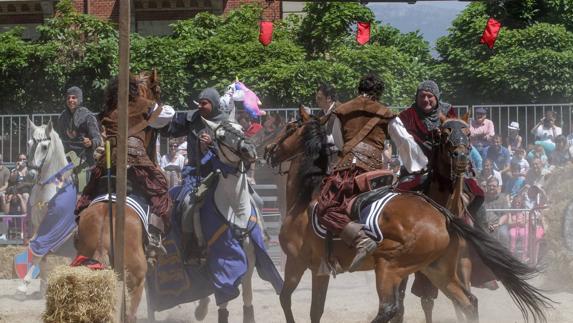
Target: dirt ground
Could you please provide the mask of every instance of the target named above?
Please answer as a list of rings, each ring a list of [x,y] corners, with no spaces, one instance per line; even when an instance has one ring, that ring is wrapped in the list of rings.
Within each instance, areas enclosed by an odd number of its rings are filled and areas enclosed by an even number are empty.
[[[344,274],[331,281],[322,322],[352,323],[357,322],[369,322],[375,315],[378,305],[373,272],[364,273]],[[28,323],[41,322],[41,315],[45,305],[44,300],[38,297],[39,281],[35,280],[31,285],[28,296],[19,295],[16,291],[18,280],[0,280],[0,322],[24,322]],[[474,289],[474,294],[478,297],[481,323],[511,323],[525,321],[505,290],[490,291]],[[278,298],[267,283],[255,276],[254,281],[254,304],[256,320],[260,323],[285,322]],[[547,312],[548,322],[553,323],[573,322],[573,294],[565,292],[550,292],[546,294],[557,302],[554,309]],[[297,322],[309,322],[311,291],[310,276],[307,272],[293,296],[293,309]],[[157,313],[156,318],[158,322],[195,322],[193,315],[196,304],[185,304],[172,309]],[[435,323],[453,323],[457,322],[454,310],[450,302],[441,294],[436,303],[434,314]],[[418,299],[409,293],[406,299],[406,313],[405,322],[424,323],[424,317]],[[242,301],[238,298],[229,304],[230,322],[242,322]],[[209,312],[204,322],[217,322],[217,311],[212,297]],[[139,308],[138,315],[140,322],[147,322],[145,299]],[[538,286],[542,278],[537,278],[535,282]]]

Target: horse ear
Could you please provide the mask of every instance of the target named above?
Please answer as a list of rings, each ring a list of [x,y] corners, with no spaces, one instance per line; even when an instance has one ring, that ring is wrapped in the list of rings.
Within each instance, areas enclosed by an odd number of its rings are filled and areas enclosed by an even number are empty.
[[[46,125],[45,133],[47,137],[50,137],[50,133],[51,133],[53,129],[53,125],[51,119],[48,123],[47,127]]]
[[[27,123],[28,127],[32,129],[36,128],[36,126],[33,122],[28,116],[27,118]]]
[[[301,104],[299,107],[299,114],[301,118],[302,121],[305,122],[311,119],[310,115],[307,111],[307,108],[303,105]]]
[[[153,67],[152,72],[151,78],[152,82],[150,83],[158,82],[159,80],[157,72],[157,68],[155,67]]]
[[[469,111],[465,113],[461,118],[461,120],[462,120],[467,123],[469,123],[469,118],[470,114]]]
[[[218,126],[218,124],[214,122],[208,120],[202,117],[202,119],[206,125],[214,131]]]

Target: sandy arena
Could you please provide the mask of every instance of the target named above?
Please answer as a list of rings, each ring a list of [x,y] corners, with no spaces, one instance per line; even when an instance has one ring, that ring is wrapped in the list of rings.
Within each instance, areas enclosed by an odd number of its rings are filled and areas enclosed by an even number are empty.
[[[369,322],[375,316],[378,304],[373,273],[344,274],[331,281],[322,322],[352,323],[357,322]],[[30,323],[41,322],[41,314],[45,307],[44,300],[33,297],[39,293],[31,294],[26,298],[16,292],[18,280],[0,280],[0,322],[21,322]],[[480,322],[487,323],[511,323],[525,321],[505,290],[492,291],[480,289],[473,289],[479,300]],[[278,296],[273,293],[271,286],[264,282],[255,275],[254,280],[254,302],[256,320],[260,323],[285,322]],[[573,322],[573,294],[565,292],[549,292],[548,295],[556,302],[555,309],[547,311],[548,322],[553,323]],[[293,308],[297,322],[309,322],[311,290],[310,276],[307,272],[293,297]],[[187,304],[156,314],[157,322],[195,322],[193,315],[195,303]],[[434,314],[435,323],[453,323],[457,321],[452,304],[441,294],[436,303]],[[406,313],[405,322],[424,323],[424,316],[417,297],[409,294],[406,299]],[[229,305],[230,322],[242,322],[242,301],[238,298]],[[217,311],[212,297],[209,312],[204,322],[217,322]],[[138,311],[139,322],[148,322],[144,300]],[[35,280],[30,287],[30,292],[39,290],[39,281]],[[540,283],[539,277],[535,282]]]

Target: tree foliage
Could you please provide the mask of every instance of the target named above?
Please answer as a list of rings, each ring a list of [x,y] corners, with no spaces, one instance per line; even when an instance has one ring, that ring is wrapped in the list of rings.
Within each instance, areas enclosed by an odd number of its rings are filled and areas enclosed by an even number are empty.
[[[558,3],[565,4],[573,1],[528,1],[498,1],[494,3],[473,3],[455,19],[448,35],[438,40],[437,49],[441,57],[440,62],[435,66],[434,71],[445,86],[446,91],[451,93],[456,102],[489,103],[493,102],[502,103],[555,102],[570,101],[573,94],[573,34],[563,20],[556,18],[555,11]],[[502,21],[503,25],[493,51],[478,42],[480,38],[487,20],[494,12],[494,17]],[[573,12],[573,7],[569,6],[563,13],[565,17]]]
[[[356,3],[309,3],[304,17],[292,15],[275,23],[272,43],[265,48],[258,42],[259,22],[263,8],[256,5],[245,5],[223,16],[201,13],[191,19],[177,22],[172,25],[174,34],[164,37],[131,35],[131,71],[148,70],[156,66],[161,78],[163,101],[182,109],[188,108],[188,104],[204,87],[213,86],[221,91],[237,76],[258,94],[266,107],[294,107],[297,103],[313,104],[315,91],[319,83],[328,82],[335,85],[345,99],[355,95],[358,80],[362,74],[372,71],[379,73],[387,84],[384,101],[396,105],[409,104],[417,83],[428,74],[426,65],[432,63],[428,45],[418,33],[402,34],[393,28],[374,21],[374,17],[370,9]],[[70,0],[58,1],[56,16],[38,28],[41,37],[32,43],[21,40],[21,30],[16,29],[0,35],[0,85],[4,89],[0,95],[0,106],[3,112],[59,112],[63,107],[65,89],[74,84],[84,89],[84,101],[91,110],[99,111],[103,102],[103,90],[109,79],[118,72],[118,33],[113,24],[74,11]],[[370,21],[373,25],[371,44],[359,46],[354,39],[355,21]]]

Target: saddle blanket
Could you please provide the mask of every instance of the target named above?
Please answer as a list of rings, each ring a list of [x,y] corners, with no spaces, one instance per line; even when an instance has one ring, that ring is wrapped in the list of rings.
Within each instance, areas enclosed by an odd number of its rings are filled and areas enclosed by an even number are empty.
[[[146,233],[149,239],[149,231],[148,227],[149,225],[148,220],[150,209],[149,204],[143,198],[136,196],[126,196],[126,204],[138,215],[141,220]],[[108,202],[108,194],[104,194],[95,198],[90,204],[90,206],[96,203],[103,202]],[[116,194],[111,194],[112,202],[116,203]]]
[[[364,231],[368,236],[377,242],[381,242],[383,238],[382,231],[379,225],[379,218],[385,205],[393,198],[400,194],[390,192],[374,202],[363,207],[360,212],[358,222],[364,225]],[[312,210],[312,220],[311,218],[312,227],[316,235],[323,239],[327,237],[328,229],[321,224],[320,224],[316,210],[317,210],[316,204]],[[337,236],[334,240],[341,240]]]

